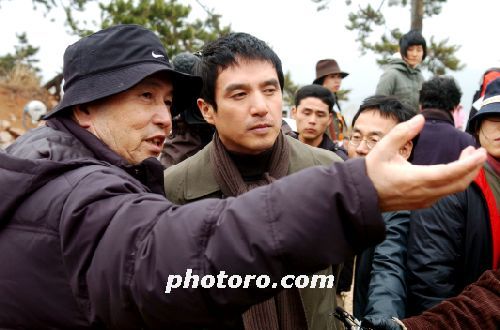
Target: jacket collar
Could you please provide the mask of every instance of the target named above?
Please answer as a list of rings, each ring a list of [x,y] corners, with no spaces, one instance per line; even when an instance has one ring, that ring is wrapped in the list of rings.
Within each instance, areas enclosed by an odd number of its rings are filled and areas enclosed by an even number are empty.
[[[398,58],[394,58],[389,61],[389,65],[400,71],[405,72],[409,74],[420,74],[421,72],[419,65],[414,68],[409,66],[407,62],[402,59]]]
[[[438,120],[447,122],[452,125],[454,125],[454,121],[453,116],[450,112],[445,112],[445,111],[433,108],[427,108],[422,110],[422,114],[426,120]]]
[[[148,158],[136,165],[131,165],[120,156],[113,151],[105,144],[94,135],[81,127],[70,118],[60,117],[55,117],[47,120],[47,126],[74,136],[84,147],[92,152],[97,160],[104,161],[120,168],[139,181],[155,193],[164,195],[163,174],[163,167],[159,161],[153,157]]]
[[[210,151],[213,146],[211,141],[206,147],[183,162],[186,167],[185,173],[184,187],[182,187],[184,194],[184,199],[188,201],[206,197],[220,192],[220,188],[214,177],[212,164],[210,160]],[[333,153],[322,150],[319,152],[317,148],[311,147],[290,136],[285,136],[286,140],[290,147],[290,162],[287,175],[291,174],[308,167],[316,165],[322,165],[326,164],[326,158],[319,155],[327,155],[330,157]],[[330,162],[334,160],[329,158]]]
[[[213,146],[213,142],[210,142],[200,151],[186,160],[187,163],[185,187],[185,194],[184,198],[187,200],[197,199],[220,191],[219,185],[217,183],[213,174],[213,166],[210,160],[210,153]]]
[[[318,146],[318,148],[320,148],[328,150],[332,150],[335,146],[335,145],[331,139],[330,139],[328,135],[324,133],[323,136],[323,138],[321,142]]]

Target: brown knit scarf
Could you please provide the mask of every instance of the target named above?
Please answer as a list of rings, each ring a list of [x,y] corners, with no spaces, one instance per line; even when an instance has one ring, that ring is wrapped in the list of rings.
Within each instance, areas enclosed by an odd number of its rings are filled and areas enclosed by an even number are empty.
[[[223,145],[217,133],[214,133],[213,146],[210,153],[210,158],[213,165],[214,172],[214,176],[222,192],[226,196],[237,196],[257,187],[266,185],[286,175],[288,171],[290,150],[288,143],[283,135],[279,134],[277,139],[272,148],[268,170],[263,173],[262,178],[251,182],[245,182],[241,174]],[[283,290],[275,296],[259,304],[253,306],[242,315],[244,326],[246,330],[281,330],[304,329],[308,328],[299,292],[297,288]]]
[[[286,175],[288,171],[289,163],[289,146],[282,134],[279,134],[272,148],[272,152],[268,171],[264,172],[262,179],[248,183],[244,181],[242,176],[223,145],[217,133],[214,133],[213,146],[210,153],[210,159],[213,165],[215,179],[219,186],[222,192],[226,196],[237,196],[257,187],[266,185]]]

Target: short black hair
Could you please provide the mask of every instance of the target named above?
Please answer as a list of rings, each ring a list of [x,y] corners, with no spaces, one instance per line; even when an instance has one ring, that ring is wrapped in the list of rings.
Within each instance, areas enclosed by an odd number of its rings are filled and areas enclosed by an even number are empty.
[[[308,97],[314,97],[319,99],[328,106],[328,111],[333,113],[333,107],[335,103],[335,98],[331,91],[319,85],[313,84],[311,85],[307,85],[299,89],[296,94],[295,99],[295,106],[298,106],[302,100]]]
[[[399,99],[394,96],[379,95],[375,95],[367,98],[363,101],[359,109],[355,115],[352,121],[352,127],[354,127],[356,121],[362,112],[373,110],[378,110],[383,118],[390,118],[395,120],[399,123],[406,121],[412,118],[416,114],[408,106],[402,103]]]
[[[227,68],[236,64],[238,59],[249,60],[260,60],[270,62],[276,70],[281,90],[283,90],[284,84],[284,78],[281,61],[275,52],[263,41],[247,33],[230,33],[230,34],[220,37],[204,46],[200,53],[201,59],[196,68],[196,74],[202,77],[203,81],[203,87],[201,92],[201,96],[205,101],[213,106],[216,111],[217,107],[215,97],[215,91],[216,81],[220,73]]]
[[[326,77],[327,76],[323,76],[319,78],[313,82],[313,84],[322,86]]]
[[[423,109],[432,108],[451,112],[460,102],[462,93],[460,88],[453,77],[447,76],[435,76],[422,84],[422,87],[420,93],[419,101]]]
[[[189,74],[193,74],[193,73],[196,63],[200,61],[200,58],[193,54],[188,52],[181,52],[174,57],[172,61],[172,64],[175,70],[184,73]]]
[[[427,49],[426,42],[420,31],[416,30],[410,30],[409,32],[402,36],[399,42],[400,53],[403,59],[407,57],[407,51],[410,46],[419,45],[421,45],[423,49],[423,55],[422,59],[423,61],[426,57],[427,53]]]

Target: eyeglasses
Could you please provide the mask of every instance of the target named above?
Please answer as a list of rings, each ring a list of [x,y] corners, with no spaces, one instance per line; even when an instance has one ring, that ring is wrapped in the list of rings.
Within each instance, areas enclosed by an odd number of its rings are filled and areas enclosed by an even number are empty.
[[[378,136],[375,136],[363,137],[360,135],[354,135],[349,138],[349,143],[353,146],[357,147],[358,146],[364,141],[366,142],[366,147],[367,145],[368,149],[372,149],[379,141],[382,137]]]

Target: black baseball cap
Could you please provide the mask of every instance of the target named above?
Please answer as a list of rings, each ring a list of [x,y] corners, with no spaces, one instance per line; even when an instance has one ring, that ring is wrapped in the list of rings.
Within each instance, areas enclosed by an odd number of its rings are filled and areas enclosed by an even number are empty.
[[[202,81],[201,77],[179,72],[174,69],[160,40],[154,32],[141,26],[128,24],[114,26],[97,32],[81,39],[66,48],[64,55],[63,75],[64,81],[64,94],[61,101],[52,111],[45,115],[44,120],[66,112],[71,106],[83,104],[122,92],[132,87],[150,75],[163,71],[168,72],[174,88],[173,93],[172,118],[186,108],[195,104],[202,86]]]

